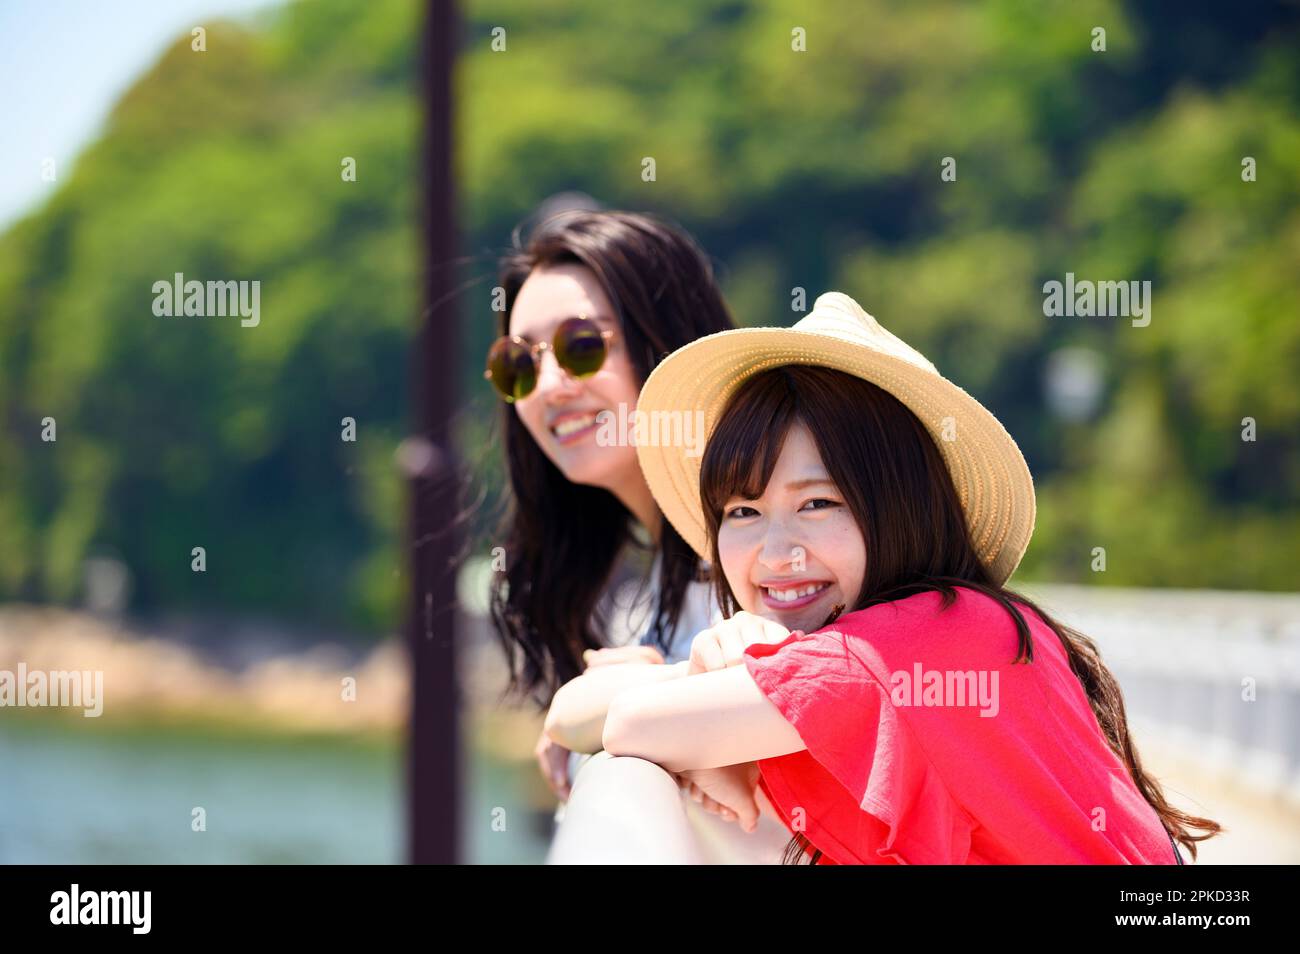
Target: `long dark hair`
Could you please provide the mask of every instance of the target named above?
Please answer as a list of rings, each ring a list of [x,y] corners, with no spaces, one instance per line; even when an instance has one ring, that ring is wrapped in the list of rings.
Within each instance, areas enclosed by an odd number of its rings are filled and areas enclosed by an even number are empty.
[[[510,689],[548,700],[559,686],[581,673],[583,651],[603,645],[606,623],[599,605],[623,548],[632,538],[633,517],[611,491],[570,482],[537,445],[511,406],[503,404],[501,414],[508,479],[508,500],[500,531],[507,557],[507,569],[493,578],[490,607],[494,626],[510,660]],[[734,327],[706,254],[685,230],[646,213],[580,210],[560,213],[545,220],[501,262],[500,277],[505,299],[498,332],[505,335],[518,292],[534,268],[576,263],[591,269],[616,311],[631,363],[641,384],[667,354],[702,336]],[[665,651],[679,618],[688,585],[699,576],[699,558],[665,520],[659,542],[661,578],[652,629],[656,643]]]
[[[1053,619],[1030,600],[993,580],[972,546],[960,501],[942,457],[920,420],[892,394],[856,376],[818,366],[790,365],[759,373],[744,382],[731,398],[707,444],[701,464],[701,499],[711,541],[713,565],[719,567],[717,541],[723,508],[731,497],[759,497],[768,483],[790,427],[797,421],[806,425],[830,474],[865,537],[868,560],[862,587],[850,612],[927,591],[940,591],[945,610],[956,600],[955,585],[976,590],[996,600],[1013,618],[1020,639],[1016,662],[1033,662],[1032,635],[1019,607],[1031,608],[1059,638],[1109,746],[1125,764],[1139,791],[1155,810],[1167,832],[1196,856],[1196,844],[1222,831],[1215,821],[1181,812],[1168,803],[1158,782],[1145,772],[1129,734],[1121,689],[1090,639]],[[713,573],[718,601],[726,617],[739,608],[723,572]],[[800,832],[786,849],[787,863],[811,853],[812,864],[821,856]]]

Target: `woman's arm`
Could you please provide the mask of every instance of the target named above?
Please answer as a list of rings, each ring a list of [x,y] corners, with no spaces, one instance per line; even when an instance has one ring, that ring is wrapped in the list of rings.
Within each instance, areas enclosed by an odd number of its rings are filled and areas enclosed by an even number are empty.
[[[686,675],[688,663],[684,662],[672,665],[657,665],[642,663],[626,663],[595,666],[568,682],[557,691],[546,717],[544,731],[555,742],[575,752],[596,752],[602,748],[602,736],[610,703],[618,694],[630,688],[680,679]]]
[[[611,755],[634,756],[654,762],[671,772],[733,765],[797,752],[807,748],[797,732],[757,686],[745,666],[741,665],[671,681],[627,688],[611,700],[604,723],[603,746]]]

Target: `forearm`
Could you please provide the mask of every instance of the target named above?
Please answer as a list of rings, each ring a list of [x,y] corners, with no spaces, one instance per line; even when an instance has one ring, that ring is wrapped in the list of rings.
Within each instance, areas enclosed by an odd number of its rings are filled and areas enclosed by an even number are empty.
[[[545,731],[555,742],[575,752],[595,752],[601,750],[606,718],[611,703],[620,692],[632,688],[684,677],[687,673],[688,662],[671,665],[628,663],[595,667],[562,686],[554,697],[545,721]]]
[[[743,665],[659,685],[632,686],[612,699],[603,736],[603,748],[611,754],[637,757],[654,762],[671,772],[727,766],[788,754],[806,748],[797,732],[758,687]]]

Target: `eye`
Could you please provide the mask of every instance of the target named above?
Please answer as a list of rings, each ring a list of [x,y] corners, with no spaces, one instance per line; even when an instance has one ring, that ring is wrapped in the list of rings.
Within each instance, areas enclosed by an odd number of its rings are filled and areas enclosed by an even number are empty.
[[[730,509],[725,512],[725,518],[730,519],[743,519],[743,518],[757,515],[757,511],[751,507],[742,505]]]
[[[807,502],[802,509],[826,509],[841,506],[840,502],[827,498],[816,498]]]

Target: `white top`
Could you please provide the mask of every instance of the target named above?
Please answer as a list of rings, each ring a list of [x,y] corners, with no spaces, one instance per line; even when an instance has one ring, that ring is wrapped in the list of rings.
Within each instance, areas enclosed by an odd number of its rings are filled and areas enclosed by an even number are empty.
[[[613,595],[614,609],[611,615],[610,645],[655,644],[652,628],[658,601],[661,575],[658,555],[653,564],[648,582],[633,581],[625,584]],[[721,621],[723,617],[714,600],[711,583],[693,581],[687,585],[677,626],[669,640],[664,662],[671,664],[689,659],[691,644],[695,635]]]
[[[609,643],[614,646],[633,644],[655,645],[652,627],[658,598],[660,578],[660,557],[656,556],[648,581],[631,581],[623,585],[613,596],[614,607],[610,620]],[[669,641],[664,663],[669,665],[688,660],[693,639],[697,634],[721,621],[723,616],[717,607],[710,583],[693,581],[687,585],[678,624]],[[576,777],[577,771],[590,754],[571,753],[568,764],[570,781]],[[557,818],[562,816],[562,806]]]
[[[735,822],[728,822],[707,812],[683,791],[681,797],[686,819],[705,862],[711,864],[779,864],[790,835],[783,824],[770,814],[761,814],[756,832],[747,835]],[[656,557],[648,582],[630,582],[615,593],[615,612],[611,614],[610,644],[653,643],[652,626],[659,588],[659,561]],[[664,663],[673,664],[689,659],[691,645],[695,635],[722,620],[710,583],[693,582],[687,585],[678,625],[670,638]],[[570,753],[568,765],[570,783],[577,787],[579,771],[593,759],[591,754]],[[561,802],[554,813],[557,824],[563,822],[568,803]]]

